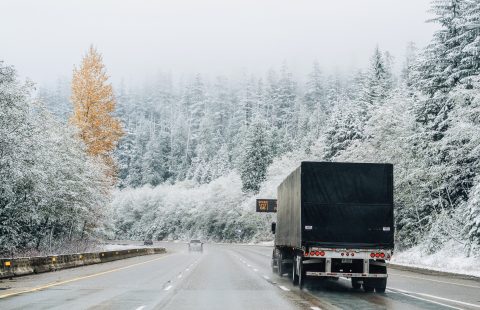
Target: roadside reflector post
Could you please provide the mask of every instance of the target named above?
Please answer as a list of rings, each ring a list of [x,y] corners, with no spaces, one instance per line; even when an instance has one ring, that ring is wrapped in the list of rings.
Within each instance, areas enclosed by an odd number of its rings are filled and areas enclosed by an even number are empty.
[[[11,262],[9,261],[5,261],[4,266],[7,267],[11,267]]]

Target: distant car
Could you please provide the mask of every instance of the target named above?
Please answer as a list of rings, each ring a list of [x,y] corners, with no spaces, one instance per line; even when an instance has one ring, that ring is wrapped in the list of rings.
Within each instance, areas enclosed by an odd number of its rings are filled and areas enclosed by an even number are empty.
[[[153,241],[150,239],[146,239],[148,240],[144,240],[144,245],[153,245]]]
[[[189,252],[195,251],[199,252],[203,252],[203,244],[200,240],[192,239],[188,244],[188,248]]]

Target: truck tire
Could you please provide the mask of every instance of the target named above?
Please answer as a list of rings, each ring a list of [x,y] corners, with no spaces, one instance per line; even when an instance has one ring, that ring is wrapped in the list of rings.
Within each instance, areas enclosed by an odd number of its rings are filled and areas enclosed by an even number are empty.
[[[372,280],[370,279],[364,279],[363,284],[363,290],[366,292],[373,292],[374,290],[374,284]]]
[[[304,286],[306,277],[306,272],[304,268],[302,260],[300,260],[299,268],[299,272],[298,277],[299,278],[298,283],[300,289],[302,290]]]
[[[293,261],[292,268],[292,281],[293,285],[298,285],[299,281],[299,276],[296,269],[297,265],[297,259],[295,256]]]
[[[351,278],[351,283],[353,288],[356,289],[360,289],[361,287],[361,283],[360,283],[358,278]]]
[[[282,257],[282,253],[280,252],[277,256],[277,272],[280,277],[282,276],[284,271],[283,270]]]
[[[378,293],[385,293],[387,281],[387,278],[378,278],[380,279],[376,279],[375,287],[375,291]]]
[[[275,254],[275,250],[274,248],[272,255],[271,263],[272,273],[276,273],[277,271],[276,265],[277,259]]]

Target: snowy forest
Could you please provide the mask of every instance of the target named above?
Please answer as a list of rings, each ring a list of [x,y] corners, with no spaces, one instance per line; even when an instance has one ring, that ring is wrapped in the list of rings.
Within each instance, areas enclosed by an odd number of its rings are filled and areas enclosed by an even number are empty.
[[[79,124],[70,121],[75,113],[73,80],[59,79],[56,88],[35,87],[31,82],[20,82],[13,67],[0,62],[0,253],[7,253],[29,249],[50,249],[77,241],[82,244],[101,239],[186,239],[194,237],[207,240],[233,242],[255,242],[273,240],[268,228],[275,215],[255,214],[255,197],[275,198],[277,185],[303,160],[394,163],[396,244],[400,251],[419,245],[431,254],[454,242],[469,256],[479,255],[480,243],[480,0],[436,0],[431,3],[438,28],[427,47],[418,49],[413,42],[406,46],[406,57],[397,57],[373,45],[369,67],[346,73],[327,73],[314,61],[307,77],[296,78],[286,62],[258,77],[247,73],[240,77],[207,78],[208,73],[187,77],[161,71],[141,86],[120,84],[113,87],[116,109],[110,113],[122,123],[114,134],[112,147],[94,155],[85,140],[78,139]]]

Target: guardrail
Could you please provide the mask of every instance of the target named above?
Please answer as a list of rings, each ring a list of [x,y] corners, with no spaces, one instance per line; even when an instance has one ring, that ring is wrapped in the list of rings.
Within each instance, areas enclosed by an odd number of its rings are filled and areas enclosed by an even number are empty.
[[[137,256],[166,253],[165,248],[140,248],[138,249],[133,249],[110,251],[56,255],[41,257],[29,257],[9,259],[7,258],[0,258],[0,279],[32,274],[54,271],[62,269],[70,268],[107,262],[124,259]]]

